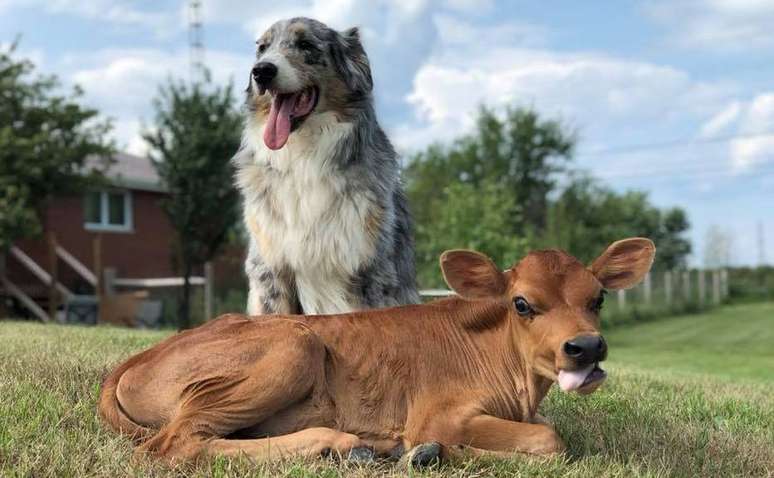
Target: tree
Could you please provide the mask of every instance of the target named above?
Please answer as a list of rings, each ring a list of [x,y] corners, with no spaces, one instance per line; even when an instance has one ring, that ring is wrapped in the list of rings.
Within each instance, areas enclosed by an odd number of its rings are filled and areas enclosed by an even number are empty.
[[[19,239],[39,235],[43,227],[41,214],[45,205],[53,196],[80,192],[99,178],[99,170],[107,167],[113,144],[106,138],[111,126],[109,121],[99,120],[97,110],[82,106],[79,102],[82,92],[78,87],[65,94],[60,94],[61,86],[56,77],[37,75],[33,64],[27,60],[14,58],[16,43],[0,52],[0,157],[0,249],[5,249]]]
[[[441,198],[434,203],[434,220],[416,225],[417,260],[418,264],[417,273],[419,282],[426,287],[442,286],[443,282],[438,264],[438,260],[442,252],[449,249],[464,248],[476,250],[487,254],[495,263],[504,268],[509,267],[527,251],[527,241],[521,236],[508,232],[512,212],[518,210],[514,196],[501,185],[486,180],[477,187],[466,183],[453,182],[443,189]]]
[[[508,108],[502,120],[488,108],[481,108],[474,133],[454,142],[449,146],[433,145],[411,158],[404,172],[407,192],[417,226],[418,278],[423,285],[436,285],[439,280],[437,260],[444,248],[457,247],[477,248],[489,254],[503,265],[509,264],[527,249],[528,238],[541,234],[545,227],[550,193],[555,187],[558,176],[571,156],[574,143],[574,135],[564,131],[558,122],[543,120],[533,110]],[[507,246],[513,249],[506,253]]]
[[[573,178],[550,206],[546,235],[540,241],[542,245],[567,249],[580,259],[588,261],[592,259],[611,242],[625,237],[640,236],[651,238],[657,245],[656,267],[666,270],[684,266],[691,249],[690,242],[683,236],[689,228],[686,212],[679,208],[662,210],[651,204],[646,193],[638,191],[616,192],[588,176],[581,175]]]
[[[439,285],[440,279],[437,263],[438,256],[444,249],[466,247],[486,252],[501,266],[507,266],[531,248],[561,248],[586,261],[592,260],[613,241],[632,236],[643,236],[653,239],[658,248],[656,267],[670,269],[684,266],[692,245],[684,236],[689,227],[686,212],[678,208],[662,210],[652,204],[646,193],[639,191],[616,192],[589,176],[569,169],[576,136],[570,131],[565,131],[559,123],[542,119],[534,111],[526,109],[508,109],[502,120],[487,108],[482,108],[473,133],[455,141],[449,146],[433,145],[411,158],[404,172],[407,193],[416,222],[418,279],[423,286]]]
[[[687,258],[692,251],[692,247],[690,241],[685,237],[685,233],[689,230],[690,226],[686,212],[682,209],[676,207],[662,211],[660,234],[656,236],[658,251],[657,265],[662,265],[665,269],[669,270],[686,266]]]
[[[729,230],[715,224],[711,224],[708,228],[706,232],[704,248],[704,265],[708,268],[716,268],[729,267],[731,260],[731,252],[733,245],[733,235]]]
[[[545,227],[549,193],[555,188],[558,174],[564,171],[566,163],[570,161],[575,141],[574,133],[565,131],[559,122],[541,119],[534,110],[519,108],[508,108],[502,120],[491,110],[482,106],[473,134],[459,139],[448,148],[435,145],[416,155],[409,163],[406,173],[408,180],[409,194],[414,203],[418,220],[425,219],[428,211],[422,208],[440,195],[440,189],[433,185],[456,182],[467,183],[477,187],[485,181],[497,184],[510,191],[522,212],[515,211],[509,220],[510,232],[541,234]]]
[[[182,329],[190,327],[191,275],[219,252],[238,218],[239,196],[233,184],[233,172],[229,162],[239,145],[242,120],[236,108],[231,83],[225,87],[213,87],[208,78],[191,86],[172,80],[160,88],[159,95],[154,101],[155,117],[154,128],[143,133],[143,137],[151,145],[151,159],[170,194],[169,199],[163,201],[163,207],[177,233],[176,246],[178,257],[174,258],[181,265],[184,282],[180,304],[178,326]]]

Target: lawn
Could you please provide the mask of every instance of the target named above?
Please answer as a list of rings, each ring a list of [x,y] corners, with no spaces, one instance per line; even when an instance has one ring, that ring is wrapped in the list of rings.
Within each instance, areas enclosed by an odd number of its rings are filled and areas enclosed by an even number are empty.
[[[553,421],[570,448],[565,456],[551,459],[523,458],[506,461],[488,460],[449,464],[412,474],[416,476],[581,476],[585,477],[674,476],[774,476],[774,303],[729,306],[706,314],[672,318],[616,329],[607,333],[611,353],[606,367],[611,375],[606,385],[592,396],[583,397],[551,391],[541,412]],[[104,429],[95,414],[95,402],[101,376],[120,360],[166,336],[164,332],[137,331],[103,327],[87,328],[0,321],[0,476],[68,477],[95,476],[289,476],[405,476],[408,470],[389,464],[359,466],[320,460],[257,464],[244,460],[219,460],[193,468],[173,471],[149,462],[131,462],[129,442]]]

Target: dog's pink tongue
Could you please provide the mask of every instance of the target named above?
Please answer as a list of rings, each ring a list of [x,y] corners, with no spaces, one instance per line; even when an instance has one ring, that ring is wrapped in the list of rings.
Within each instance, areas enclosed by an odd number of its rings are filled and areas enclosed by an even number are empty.
[[[294,107],[296,98],[296,94],[277,94],[273,100],[267,121],[264,133],[264,141],[267,147],[273,150],[281,149],[287,141],[290,133],[291,113]]]
[[[574,390],[580,387],[594,367],[594,363],[585,368],[573,371],[560,370],[558,376],[558,382],[561,389],[566,392]]]

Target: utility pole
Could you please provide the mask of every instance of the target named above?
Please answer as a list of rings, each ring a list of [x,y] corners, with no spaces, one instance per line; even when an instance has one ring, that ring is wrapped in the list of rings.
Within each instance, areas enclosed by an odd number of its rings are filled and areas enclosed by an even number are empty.
[[[762,221],[758,221],[757,229],[758,255],[758,264],[761,268],[766,265],[765,237],[764,226]]]
[[[188,11],[189,27],[188,25],[189,47],[190,75],[190,82],[193,83],[204,80],[205,69],[204,58],[203,24],[201,16],[201,0],[189,0]]]

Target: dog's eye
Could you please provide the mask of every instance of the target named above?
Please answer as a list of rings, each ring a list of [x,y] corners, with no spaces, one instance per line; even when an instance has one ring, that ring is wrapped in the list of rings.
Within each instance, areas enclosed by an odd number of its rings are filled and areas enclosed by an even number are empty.
[[[307,50],[311,50],[316,48],[314,44],[307,40],[299,40],[296,45],[300,49]]]
[[[267,49],[267,45],[264,43],[262,43],[258,45],[257,50],[259,54],[263,54],[266,50]]]
[[[514,299],[514,305],[517,312],[520,316],[529,316],[533,314],[533,309],[524,297],[519,296]]]

